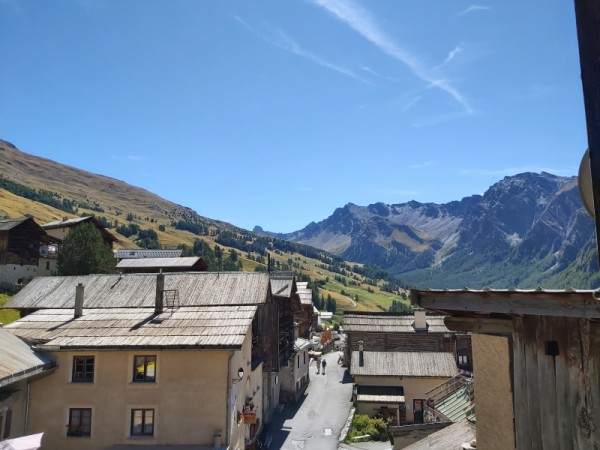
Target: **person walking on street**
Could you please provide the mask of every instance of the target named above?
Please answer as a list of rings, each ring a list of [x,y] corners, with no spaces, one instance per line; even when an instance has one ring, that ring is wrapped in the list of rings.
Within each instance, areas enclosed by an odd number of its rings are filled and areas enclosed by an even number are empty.
[[[322,359],[318,358],[316,359],[317,367],[317,374],[320,374],[321,360]]]
[[[322,369],[323,375],[325,375],[325,371],[326,367],[327,364],[325,359],[323,359],[322,364]]]

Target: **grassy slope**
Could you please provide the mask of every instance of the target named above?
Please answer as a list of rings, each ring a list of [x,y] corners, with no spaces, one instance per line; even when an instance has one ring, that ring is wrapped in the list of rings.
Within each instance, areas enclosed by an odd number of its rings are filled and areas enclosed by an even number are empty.
[[[133,221],[143,229],[154,229],[163,248],[174,248],[180,243],[191,247],[196,239],[204,239],[212,248],[215,244],[214,237],[195,235],[187,231],[178,230],[171,226],[171,221],[196,217],[194,212],[144,190],[113,179],[83,171],[20,152],[0,139],[0,174],[4,177],[32,188],[42,189],[60,194],[63,198],[81,203],[96,204],[103,208],[105,212],[97,212],[79,207],[78,214],[94,214],[106,217],[111,222],[127,223],[125,217],[130,211],[137,218]],[[401,300],[400,296],[389,293],[372,286],[373,293],[368,292],[362,276],[353,273],[349,275],[360,282],[360,286],[345,286],[333,279],[336,274],[320,267],[323,262],[292,253],[271,254],[271,258],[285,264],[289,258],[295,259],[299,257],[301,265],[300,271],[315,280],[328,280],[320,293],[325,298],[329,295],[337,301],[338,313],[353,308],[352,302],[340,293],[343,289],[351,298],[358,294],[359,300],[355,311],[381,311],[381,306],[387,309],[394,299]],[[0,215],[16,217],[31,213],[39,224],[74,216],[46,205],[14,195],[0,188]],[[112,233],[121,239],[115,248],[137,248],[134,235],[128,239],[115,233],[113,228]],[[246,252],[241,252],[240,258],[245,271],[253,271],[259,263],[246,258]],[[228,224],[200,217],[212,229],[235,229]],[[159,231],[159,225],[165,225],[165,232]],[[227,252],[230,247],[220,246]]]
[[[18,319],[19,315],[18,311],[10,309],[0,309],[0,324],[7,324],[12,322]],[[10,295],[4,293],[0,293],[0,306],[4,305],[10,298]]]

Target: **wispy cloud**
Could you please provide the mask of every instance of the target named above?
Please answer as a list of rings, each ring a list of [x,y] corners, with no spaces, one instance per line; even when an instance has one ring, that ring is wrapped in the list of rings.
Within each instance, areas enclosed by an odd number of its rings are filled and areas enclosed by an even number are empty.
[[[126,157],[130,160],[135,161],[140,161],[145,159],[144,157],[135,155],[129,155]]]
[[[452,61],[454,60],[456,56],[464,51],[464,49],[461,45],[457,45],[449,52],[445,60],[440,64],[433,69],[433,71],[436,71],[447,65]]]
[[[404,114],[405,113],[407,112],[423,99],[423,97],[421,96],[413,96],[403,105],[401,110]]]
[[[472,5],[470,6],[464,10],[456,14],[457,17],[465,15],[473,12],[490,11],[492,7],[480,5]]]
[[[333,63],[318,56],[302,47],[290,36],[283,31],[275,27],[269,26],[269,34],[262,33],[253,28],[241,17],[236,15],[232,17],[243,26],[257,36],[263,40],[274,46],[292,53],[314,63],[364,83],[369,84],[374,84],[369,81],[361,77],[349,68]]]
[[[528,172],[538,173],[545,172],[557,175],[566,174],[572,174],[576,172],[574,169],[556,168],[552,168],[540,166],[521,166],[519,167],[508,167],[496,169],[463,169],[459,171],[459,174],[464,175],[487,176],[510,176],[521,173]]]
[[[408,166],[409,168],[413,169],[417,169],[426,168],[431,166],[435,164],[434,163],[433,161],[426,161],[422,163],[413,164]]]
[[[388,37],[380,28],[368,10],[350,0],[311,0],[317,5],[323,8],[369,41],[383,52],[406,65],[416,77],[445,92],[461,105],[467,113],[472,114],[473,110],[464,95],[446,79],[434,76],[423,64],[420,59]]]
[[[392,78],[382,75],[375,71],[369,67],[365,66],[362,66],[361,69],[368,73],[377,77],[380,78],[391,81],[395,81]]]

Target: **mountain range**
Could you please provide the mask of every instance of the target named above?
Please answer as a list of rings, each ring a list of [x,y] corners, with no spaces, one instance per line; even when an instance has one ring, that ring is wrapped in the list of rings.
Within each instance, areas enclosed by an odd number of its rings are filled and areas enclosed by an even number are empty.
[[[410,286],[438,288],[512,288],[595,288],[599,286],[598,264],[594,223],[583,207],[580,199],[576,177],[562,177],[543,172],[522,174],[506,177],[492,186],[482,195],[475,195],[443,204],[411,202],[390,205],[382,203],[360,206],[351,203],[335,210],[331,216],[318,223],[311,223],[300,231],[276,235],[281,238],[323,249],[347,260],[375,265],[400,278]]]

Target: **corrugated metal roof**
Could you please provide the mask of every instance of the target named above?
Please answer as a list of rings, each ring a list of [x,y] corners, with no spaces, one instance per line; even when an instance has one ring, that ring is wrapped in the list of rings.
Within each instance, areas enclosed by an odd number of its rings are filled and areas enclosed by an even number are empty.
[[[75,289],[78,283],[85,285],[84,300],[84,308],[127,308],[154,307],[157,274],[136,274],[112,275],[97,275],[58,277],[35,277],[3,307],[8,308],[29,308],[33,309],[52,308],[66,308],[70,309],[74,307]],[[180,306],[252,305],[266,303],[269,287],[269,274],[264,272],[194,272],[165,274],[165,290],[177,290]]]
[[[49,367],[51,361],[42,355],[32,350],[30,346],[4,328],[0,328],[0,388],[10,384],[18,379],[22,379],[21,375],[27,373],[34,374],[40,372],[35,370]]]
[[[359,350],[352,352],[352,362],[351,375],[386,376],[425,377],[452,377],[458,374],[458,371],[453,353],[442,352],[363,352],[363,358],[364,364],[360,366]]]
[[[291,296],[294,278],[294,274],[291,272],[272,272],[270,277],[271,283],[271,288],[272,294],[281,297],[289,297]]]
[[[14,218],[4,219],[0,220],[0,231],[8,231],[28,220],[32,218],[31,217],[25,216],[24,217],[18,218]]]
[[[117,269],[148,268],[192,268],[200,259],[200,257],[171,257],[151,258],[129,259],[122,259],[116,266]]]
[[[165,347],[224,348],[240,348],[250,328],[258,306],[245,306],[185,307],[173,310],[167,310],[156,316],[153,308],[113,308],[84,310],[83,316],[74,319],[73,310],[59,309],[40,310],[6,326],[13,334],[30,341],[44,342],[46,347],[75,348],[135,348],[144,347],[161,348]]]
[[[181,257],[183,250],[179,249],[152,249],[132,250],[128,250],[123,249],[115,251],[115,258],[120,259],[130,259],[153,258],[177,258]]]
[[[416,332],[413,325],[415,320],[414,315],[362,314],[344,314],[343,319],[343,327],[345,332],[397,332],[412,333]],[[450,333],[444,323],[444,316],[428,316],[425,317],[428,325],[427,333]]]

